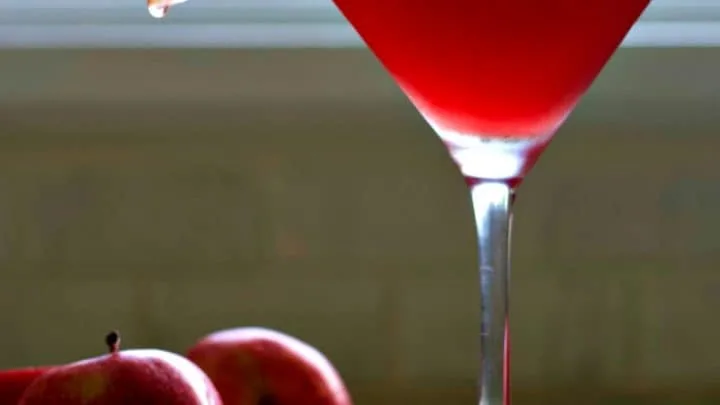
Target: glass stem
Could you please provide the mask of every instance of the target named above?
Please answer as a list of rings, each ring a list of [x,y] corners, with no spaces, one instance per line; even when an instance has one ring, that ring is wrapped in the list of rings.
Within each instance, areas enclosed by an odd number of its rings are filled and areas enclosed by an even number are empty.
[[[479,261],[481,296],[481,328],[480,393],[479,405],[510,405],[509,358],[509,330],[508,326],[510,257],[510,235],[512,216],[513,189],[507,184],[500,182],[481,182],[472,186],[471,194],[475,217],[478,237]]]

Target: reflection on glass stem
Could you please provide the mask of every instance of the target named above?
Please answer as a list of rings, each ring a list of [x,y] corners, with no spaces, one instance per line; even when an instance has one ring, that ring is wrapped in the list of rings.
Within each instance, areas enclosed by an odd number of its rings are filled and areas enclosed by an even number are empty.
[[[513,197],[513,189],[505,182],[478,182],[471,186],[471,194],[477,228],[480,282],[481,292],[481,353],[480,388],[481,392],[480,405],[509,405],[509,340],[508,323],[510,266],[509,261],[510,250],[509,243],[512,218],[511,208]]]

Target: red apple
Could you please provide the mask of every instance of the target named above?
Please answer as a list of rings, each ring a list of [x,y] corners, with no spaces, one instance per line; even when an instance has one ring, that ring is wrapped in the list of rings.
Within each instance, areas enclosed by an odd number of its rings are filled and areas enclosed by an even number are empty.
[[[282,333],[262,328],[238,328],[213,333],[202,339],[189,350],[187,357],[205,371],[217,388],[225,405],[352,405],[351,399],[340,376],[328,359],[316,349],[298,339]]]
[[[40,367],[31,367],[15,369],[0,370],[0,404],[7,404],[12,405],[16,404],[27,387],[38,377],[50,369],[50,366],[44,366]]]
[[[208,378],[199,368],[183,357],[166,351],[150,349],[119,351],[119,336],[116,331],[107,335],[106,342],[111,350],[109,354],[53,368],[40,376],[28,387],[20,400],[19,405],[128,405],[132,404],[193,405],[221,405],[218,393]]]

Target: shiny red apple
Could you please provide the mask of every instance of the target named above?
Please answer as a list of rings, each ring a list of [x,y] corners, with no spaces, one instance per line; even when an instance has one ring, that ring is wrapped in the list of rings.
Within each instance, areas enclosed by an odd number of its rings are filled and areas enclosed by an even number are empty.
[[[187,357],[198,365],[211,379],[217,388],[225,405],[352,405],[351,399],[342,379],[329,360],[319,351],[305,342],[286,334],[268,329],[250,327],[231,329],[212,333],[199,341],[188,351]]]
[[[0,370],[0,404],[5,405],[15,405],[18,401],[28,386],[37,378],[51,368],[50,366],[44,366],[40,367],[30,367],[14,369]]]
[[[111,350],[109,354],[84,360],[70,364],[56,367],[39,376],[27,389],[20,400],[19,405],[217,405],[221,404],[218,393],[206,375],[190,361],[179,355],[160,350],[150,349],[119,351],[119,336],[115,331],[107,335],[106,342]]]

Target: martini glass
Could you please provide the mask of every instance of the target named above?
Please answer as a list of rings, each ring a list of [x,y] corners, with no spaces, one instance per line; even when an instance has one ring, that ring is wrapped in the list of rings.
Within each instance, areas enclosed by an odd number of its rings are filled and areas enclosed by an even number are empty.
[[[467,181],[473,203],[478,236],[481,297],[481,316],[480,405],[505,405],[510,404],[508,307],[510,235],[514,194],[524,175],[529,171],[556,131],[605,65],[651,0],[332,0],[442,140]]]

